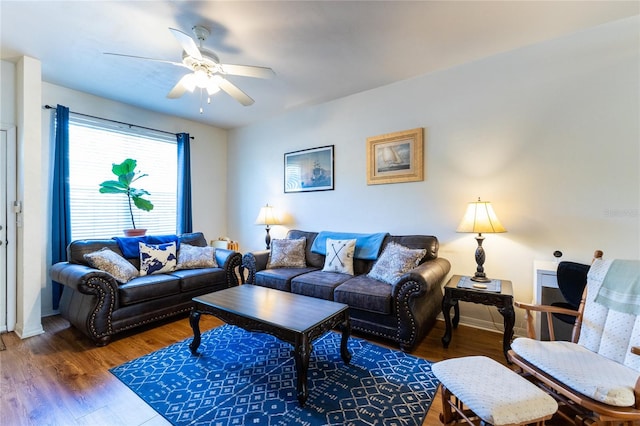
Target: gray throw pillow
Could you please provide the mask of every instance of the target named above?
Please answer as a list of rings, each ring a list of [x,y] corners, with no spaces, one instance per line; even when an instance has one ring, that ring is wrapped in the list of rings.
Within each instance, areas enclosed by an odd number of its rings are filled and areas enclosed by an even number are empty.
[[[267,265],[267,269],[280,268],[302,268],[306,267],[305,251],[306,245],[306,238],[301,238],[299,239],[275,239],[271,241],[271,251],[269,255],[269,259]]]
[[[134,278],[139,276],[138,270],[128,261],[113,251],[106,247],[94,252],[85,254],[84,259],[94,268],[101,270],[110,274],[120,283],[125,283]]]
[[[426,254],[426,249],[411,249],[391,241],[386,246],[368,274],[371,278],[391,284],[393,284],[404,274],[417,266],[419,262]]]
[[[218,267],[215,257],[215,248],[209,246],[203,247],[193,246],[188,244],[182,243],[178,252],[178,262],[176,268],[177,270],[184,269],[211,268]]]

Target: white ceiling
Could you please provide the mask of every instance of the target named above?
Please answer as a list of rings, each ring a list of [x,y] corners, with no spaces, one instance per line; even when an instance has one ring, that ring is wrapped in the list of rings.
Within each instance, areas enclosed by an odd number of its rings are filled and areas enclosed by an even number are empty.
[[[288,1],[0,1],[1,58],[5,61],[28,55],[41,61],[44,81],[144,108],[224,128],[238,127],[305,105],[316,104],[547,40],[594,26],[640,13],[640,1]],[[178,99],[169,99],[165,96],[187,70],[170,64],[104,55],[106,51],[180,62],[183,52],[168,28],[172,27],[190,34],[193,25],[204,25],[213,31],[203,46],[217,53],[222,63],[268,66],[277,73],[271,81],[236,76],[228,78],[256,101],[252,106],[244,107],[223,92],[216,94],[200,115],[200,97],[197,91]]]

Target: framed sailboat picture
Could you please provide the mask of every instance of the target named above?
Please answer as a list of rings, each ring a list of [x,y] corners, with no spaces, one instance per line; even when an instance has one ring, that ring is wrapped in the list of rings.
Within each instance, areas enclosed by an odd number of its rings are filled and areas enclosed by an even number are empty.
[[[284,193],[334,190],[334,145],[330,145],[321,147],[285,153],[284,158]]]
[[[423,127],[414,129],[367,138],[367,185],[420,181],[424,180],[423,159]]]

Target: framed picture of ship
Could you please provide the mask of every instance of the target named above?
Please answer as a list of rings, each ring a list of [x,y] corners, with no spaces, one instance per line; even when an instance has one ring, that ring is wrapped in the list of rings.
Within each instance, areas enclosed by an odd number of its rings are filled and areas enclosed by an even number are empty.
[[[334,145],[330,145],[321,147],[286,153],[284,155],[284,193],[334,190]]]
[[[367,138],[367,185],[420,181],[424,180],[423,159],[423,127],[410,130],[403,131]]]

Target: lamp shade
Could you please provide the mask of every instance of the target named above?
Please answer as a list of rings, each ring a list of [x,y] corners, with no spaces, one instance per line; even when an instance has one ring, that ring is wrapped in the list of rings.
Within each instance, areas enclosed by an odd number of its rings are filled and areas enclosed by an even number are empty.
[[[280,220],[275,214],[273,207],[268,205],[261,207],[260,211],[256,219],[255,224],[260,225],[276,225],[280,224]]]
[[[492,207],[490,202],[483,202],[478,199],[478,201],[469,203],[464,216],[457,229],[457,232],[472,233],[500,233],[507,232],[497,217]]]

